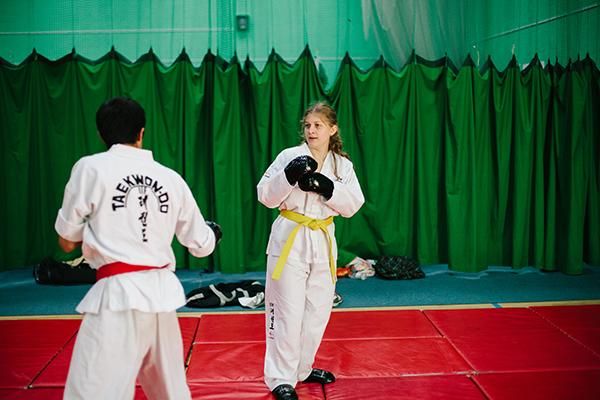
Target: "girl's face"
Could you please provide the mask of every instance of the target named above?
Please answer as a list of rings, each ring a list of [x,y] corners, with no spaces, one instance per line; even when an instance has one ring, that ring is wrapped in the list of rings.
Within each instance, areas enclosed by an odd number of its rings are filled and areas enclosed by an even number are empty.
[[[304,137],[309,148],[325,152],[329,149],[329,145],[330,137],[336,133],[338,129],[337,125],[329,125],[320,113],[312,113],[307,115],[304,121]]]

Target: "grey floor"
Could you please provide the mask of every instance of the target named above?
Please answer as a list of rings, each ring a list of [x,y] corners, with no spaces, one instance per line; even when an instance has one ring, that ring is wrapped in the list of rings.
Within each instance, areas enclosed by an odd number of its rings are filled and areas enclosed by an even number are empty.
[[[507,303],[582,300],[600,300],[600,267],[587,265],[582,275],[572,276],[558,272],[546,273],[533,268],[513,269],[505,267],[495,267],[477,274],[456,273],[451,271],[444,265],[422,266],[427,276],[423,279],[408,281],[390,281],[374,277],[363,280],[343,278],[338,281],[337,290],[344,300],[338,308],[420,306],[474,304],[484,304],[500,307]],[[0,272],[0,316],[75,315],[75,308],[88,289],[90,285],[62,286],[38,285],[33,279],[30,268]],[[178,270],[177,274],[187,292],[199,287],[222,282],[232,282],[251,279],[264,282],[264,273],[232,274],[226,275],[219,273],[202,273],[198,271]],[[179,312],[238,311],[245,310],[238,306],[203,309],[183,307]]]

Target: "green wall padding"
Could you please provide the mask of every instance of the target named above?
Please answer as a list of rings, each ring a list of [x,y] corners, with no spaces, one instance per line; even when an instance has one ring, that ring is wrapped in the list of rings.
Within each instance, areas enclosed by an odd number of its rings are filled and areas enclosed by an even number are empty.
[[[535,57],[522,72],[515,59],[501,72],[490,63],[480,72],[469,60],[457,70],[447,58],[431,63],[414,56],[399,72],[381,62],[364,73],[346,56],[330,90],[325,91],[308,48],[290,65],[273,52],[260,73],[251,62],[226,61],[208,52],[199,68],[194,67],[185,53],[167,68],[151,52],[132,64],[114,51],[94,62],[73,53],[53,62],[33,52],[21,65],[0,64],[0,134],[4,192],[0,209],[0,270],[34,264],[57,250],[53,224],[72,165],[80,156],[104,150],[93,123],[96,109],[105,99],[118,95],[130,95],[143,105],[147,113],[145,147],[153,150],[156,159],[184,175],[206,217],[220,222],[225,236],[214,256],[197,260],[177,246],[178,267],[201,268],[212,266],[226,273],[264,270],[266,241],[275,213],[257,203],[255,185],[270,162],[282,148],[298,144],[301,113],[310,102],[325,98],[337,109],[344,146],[352,158],[367,201],[359,213],[351,219],[336,219],[336,232],[341,249],[368,259],[383,255],[412,255],[424,263],[447,263],[455,271],[480,271],[491,265],[532,266],[574,274],[582,273],[583,263],[600,264],[599,192],[600,186],[600,72],[590,58],[567,65],[542,65]]]

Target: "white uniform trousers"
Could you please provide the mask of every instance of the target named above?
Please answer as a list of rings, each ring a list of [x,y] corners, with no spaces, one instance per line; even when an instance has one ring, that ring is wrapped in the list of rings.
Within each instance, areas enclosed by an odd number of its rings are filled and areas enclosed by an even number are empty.
[[[335,286],[332,277],[329,263],[309,264],[287,259],[280,280],[272,280],[271,275],[279,257],[267,256],[267,276],[265,290],[266,350],[264,372],[266,385],[272,390],[282,384],[289,384],[295,387],[298,381],[306,379],[309,375],[331,313]]]
[[[172,400],[191,399],[191,394],[187,385],[184,366],[182,337],[175,312],[151,313],[132,310],[113,312],[103,308],[98,314],[85,313],[78,333],[67,379],[64,396],[65,400],[78,399],[130,400],[134,398],[135,383],[137,377],[148,399]]]

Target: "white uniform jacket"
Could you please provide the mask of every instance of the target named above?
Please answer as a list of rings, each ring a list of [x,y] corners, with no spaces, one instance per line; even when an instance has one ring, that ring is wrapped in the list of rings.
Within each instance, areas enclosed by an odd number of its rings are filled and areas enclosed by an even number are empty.
[[[188,186],[180,175],[174,171],[154,161],[151,151],[118,144],[105,152],[81,158],[73,167],[69,181],[66,186],[62,206],[58,213],[55,225],[56,232],[65,239],[76,242],[83,241],[82,252],[90,266],[96,269],[109,263],[120,262],[137,265],[161,267],[167,265],[165,269],[122,274],[102,279],[91,288],[77,308],[79,312],[98,312],[101,306],[116,311],[134,309],[147,312],[162,312],[173,311],[185,304],[185,294],[180,282],[173,272],[175,268],[175,258],[171,245],[174,235],[196,257],[208,256],[215,247],[215,236],[205,221]]]
[[[258,199],[261,203],[270,208],[276,208],[293,211],[315,219],[325,219],[331,216],[337,216],[350,217],[358,211],[365,201],[351,161],[330,151],[327,155],[320,172],[334,182],[333,196],[328,201],[321,195],[311,192],[304,192],[297,185],[291,186],[286,178],[284,170],[289,162],[300,155],[312,155],[306,143],[299,146],[283,150],[268,168],[257,186]],[[329,246],[323,231],[301,228],[296,237],[288,258],[308,263],[329,263]],[[298,224],[279,215],[273,223],[267,249],[267,255],[279,256],[290,233]],[[338,259],[334,223],[327,227],[333,243],[332,247],[334,259]],[[334,175],[334,156],[337,166],[337,174],[339,178]]]

